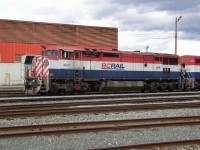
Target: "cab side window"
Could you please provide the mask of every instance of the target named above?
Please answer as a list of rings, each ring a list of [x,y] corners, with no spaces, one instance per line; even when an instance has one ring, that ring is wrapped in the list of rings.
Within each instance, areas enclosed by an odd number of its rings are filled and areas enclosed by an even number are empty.
[[[67,59],[72,59],[73,57],[73,52],[62,51],[61,53],[61,57]]]
[[[76,51],[75,56],[76,59],[79,58],[79,53],[77,52]]]

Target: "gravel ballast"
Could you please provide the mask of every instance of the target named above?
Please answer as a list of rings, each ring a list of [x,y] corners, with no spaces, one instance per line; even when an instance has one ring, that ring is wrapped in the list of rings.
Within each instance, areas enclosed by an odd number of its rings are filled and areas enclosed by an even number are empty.
[[[41,117],[26,117],[7,119],[0,119],[0,126],[16,126],[23,125],[42,124],[58,123],[67,122],[72,122],[91,121],[109,120],[128,119],[132,119],[147,118],[151,118],[170,117],[189,116],[200,116],[200,109],[191,109],[187,108],[189,109],[176,109],[156,110],[148,110],[144,112],[145,111],[127,112],[107,113],[101,113],[89,114],[91,113],[85,114],[76,114],[68,115],[70,114],[62,115],[45,116]]]

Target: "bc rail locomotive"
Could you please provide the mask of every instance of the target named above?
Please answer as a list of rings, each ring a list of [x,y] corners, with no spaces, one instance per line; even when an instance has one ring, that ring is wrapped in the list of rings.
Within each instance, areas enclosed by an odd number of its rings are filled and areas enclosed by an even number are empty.
[[[71,94],[75,92],[81,93],[84,92],[121,91],[131,91],[135,90],[146,91],[157,91],[181,89],[185,90],[190,89],[200,89],[200,57],[194,56],[180,56],[171,54],[151,53],[132,51],[106,50],[78,48],[58,46],[42,46],[42,55],[30,56],[26,56],[25,60],[24,79],[25,93],[34,95],[39,93],[44,94]]]

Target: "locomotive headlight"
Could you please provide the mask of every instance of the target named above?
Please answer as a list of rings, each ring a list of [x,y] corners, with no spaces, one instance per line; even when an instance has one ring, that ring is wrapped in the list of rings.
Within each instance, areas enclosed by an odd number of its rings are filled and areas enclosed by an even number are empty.
[[[31,82],[34,83],[36,81],[34,80]]]

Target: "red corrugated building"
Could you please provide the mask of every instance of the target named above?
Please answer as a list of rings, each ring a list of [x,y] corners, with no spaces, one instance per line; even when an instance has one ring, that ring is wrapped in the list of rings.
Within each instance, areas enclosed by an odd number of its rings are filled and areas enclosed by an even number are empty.
[[[40,46],[50,44],[57,45],[72,46],[89,48],[106,49],[104,50],[118,49],[118,28],[104,27],[88,26],[63,24],[38,22],[22,21],[10,20],[0,19],[0,62],[5,63],[21,62],[21,55],[28,54],[40,54]]]

